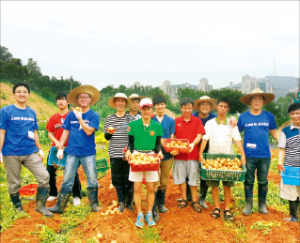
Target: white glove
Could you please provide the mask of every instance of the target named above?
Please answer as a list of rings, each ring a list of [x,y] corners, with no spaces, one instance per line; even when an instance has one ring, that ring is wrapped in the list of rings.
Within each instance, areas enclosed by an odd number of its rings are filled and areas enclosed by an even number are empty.
[[[73,111],[75,115],[78,120],[81,119],[82,119],[82,112],[80,111],[75,110],[77,109],[73,109]]]
[[[64,155],[63,150],[64,149],[58,149],[57,154],[58,155],[56,155],[58,159],[62,159]]]
[[[43,162],[44,159],[44,155],[43,150],[39,150],[38,152],[39,156]]]
[[[1,151],[0,156],[0,163],[3,163],[3,156]]]

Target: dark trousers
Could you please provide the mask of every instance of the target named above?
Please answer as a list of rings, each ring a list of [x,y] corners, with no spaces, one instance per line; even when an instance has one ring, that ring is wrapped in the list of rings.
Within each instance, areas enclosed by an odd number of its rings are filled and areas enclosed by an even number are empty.
[[[121,158],[110,158],[111,170],[112,183],[113,185],[116,189],[118,197],[118,201],[121,202],[125,202],[126,199],[131,201],[130,196],[130,187],[131,189],[133,183],[129,180],[129,176],[130,166],[127,161],[126,161]]]
[[[47,164],[47,170],[50,176],[49,185],[50,187],[49,196],[58,196],[58,193],[56,185],[56,169],[51,165]],[[74,184],[72,189],[73,197],[77,197],[81,198],[81,184],[78,173],[76,173]]]

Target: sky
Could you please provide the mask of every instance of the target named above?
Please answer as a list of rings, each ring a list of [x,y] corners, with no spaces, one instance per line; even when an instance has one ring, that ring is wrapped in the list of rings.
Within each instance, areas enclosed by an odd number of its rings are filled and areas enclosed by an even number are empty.
[[[29,57],[36,61],[44,75],[67,78],[72,77],[83,84],[89,84],[101,89],[111,84],[115,87],[122,85],[130,86],[137,81],[144,85],[159,86],[167,79],[173,84],[189,83],[198,85],[200,78],[207,78],[214,89],[228,86],[230,82],[239,83],[244,75],[260,78],[271,75],[300,77],[299,65],[299,1],[5,1],[1,0],[1,45],[7,47],[14,57],[21,58],[25,65]]]

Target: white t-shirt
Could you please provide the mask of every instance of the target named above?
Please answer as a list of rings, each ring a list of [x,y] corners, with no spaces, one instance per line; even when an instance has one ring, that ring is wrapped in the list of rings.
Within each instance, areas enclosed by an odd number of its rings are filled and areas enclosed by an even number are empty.
[[[237,126],[233,127],[230,123],[228,117],[226,124],[220,124],[220,123],[217,117],[208,121],[205,125],[205,129],[206,133],[203,137],[202,139],[210,141],[209,146],[208,153],[218,153],[233,154],[233,149],[232,144],[233,140],[236,141],[240,141],[242,140]]]

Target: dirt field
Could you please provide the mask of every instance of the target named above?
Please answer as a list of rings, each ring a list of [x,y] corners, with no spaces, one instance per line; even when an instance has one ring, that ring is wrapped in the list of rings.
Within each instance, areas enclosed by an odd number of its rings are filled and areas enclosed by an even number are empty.
[[[169,209],[169,213],[161,214],[161,218],[156,227],[158,229],[160,240],[167,242],[228,242],[278,242],[299,242],[299,224],[284,222],[285,215],[269,207],[270,215],[265,215],[255,213],[247,217],[239,214],[232,228],[220,218],[217,220],[211,218],[210,213],[213,208],[208,202],[209,210],[205,210],[200,214],[197,213],[189,206],[183,209],[178,209],[176,199],[180,197],[178,186],[174,185],[171,178],[166,197],[166,204]],[[84,242],[100,233],[104,236],[98,242],[110,242],[115,239],[118,242],[143,242],[139,234],[143,231],[133,226],[137,215],[125,209],[124,214],[103,215],[112,201],[118,199],[114,189],[109,189],[110,183],[110,171],[108,170],[106,175],[99,180],[99,199],[102,204],[102,208],[99,212],[90,214],[86,218],[71,234],[70,242],[74,242],[79,239]],[[24,206],[31,218],[22,218],[15,221],[11,227],[3,232],[1,236],[1,242],[39,242],[38,234],[35,233],[37,224],[46,224],[51,228],[58,232],[63,218],[59,215],[47,220],[38,213],[34,211],[35,202],[31,201]],[[263,231],[255,229],[251,230],[251,225],[258,221],[265,221],[280,222],[282,226],[273,228],[271,233],[264,235]],[[270,173],[269,179],[278,183],[280,178],[278,174],[274,173]],[[80,177],[83,183],[87,182],[82,169],[80,166]],[[243,228],[247,236],[243,238],[238,238],[244,231],[238,231],[237,228]],[[87,199],[85,196],[82,200],[87,203]],[[60,177],[58,183],[59,185],[63,177]],[[48,206],[55,205],[52,201]],[[146,199],[144,196],[143,200],[144,204]]]

